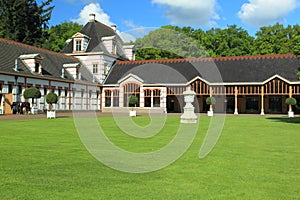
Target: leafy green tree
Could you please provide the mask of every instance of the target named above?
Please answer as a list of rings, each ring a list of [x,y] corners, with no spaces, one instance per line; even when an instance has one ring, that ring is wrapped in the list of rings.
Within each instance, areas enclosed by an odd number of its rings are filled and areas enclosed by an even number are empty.
[[[52,104],[56,104],[58,101],[58,97],[56,93],[51,92],[47,94],[46,97],[46,101],[50,106],[50,110],[52,110],[53,106]]]
[[[39,89],[31,87],[32,88],[27,88],[24,92],[23,94],[25,99],[27,99],[31,98],[32,100],[32,104],[34,103],[34,99],[37,98],[41,98],[41,93]]]
[[[0,0],[0,37],[3,37],[30,45],[41,46],[47,37],[47,33],[48,32],[44,31],[48,29],[48,21],[50,20],[52,11],[54,7],[50,5],[53,0],[48,0],[42,1],[39,6],[36,0]]]
[[[292,40],[293,28],[290,26],[286,27],[286,28],[282,25],[278,23],[274,24],[276,25],[271,26],[267,26],[261,27],[259,31],[256,34],[256,38],[255,45],[257,50],[256,54],[281,54],[292,53],[293,51],[293,45]]]
[[[166,26],[151,32],[147,35],[140,39],[136,40],[136,45],[137,49],[136,54],[137,59],[165,59],[170,58],[193,57],[200,57],[207,56],[204,51],[199,42],[188,35],[184,33],[193,31],[189,29],[182,30],[178,27]]]
[[[78,32],[82,29],[82,25],[81,25],[77,23],[69,22],[65,22],[58,25],[50,27],[50,29],[46,31],[49,36],[45,43],[44,42],[43,48],[45,48],[53,51],[60,52],[65,46],[66,45],[66,41],[71,38],[74,34]]]

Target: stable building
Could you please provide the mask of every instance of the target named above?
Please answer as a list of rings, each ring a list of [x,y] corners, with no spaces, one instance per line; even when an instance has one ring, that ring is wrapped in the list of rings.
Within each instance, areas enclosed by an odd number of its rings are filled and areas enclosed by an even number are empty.
[[[77,58],[20,43],[6,39],[0,37],[0,114],[12,114],[11,104],[14,102],[25,102],[23,95],[24,90],[30,87],[34,87],[40,90],[42,97],[35,100],[35,105],[41,111],[47,109],[47,105],[45,97],[49,92],[54,92],[59,96],[59,100],[55,107],[56,110],[101,110],[101,85],[94,81],[92,73],[82,65],[81,61]]]
[[[128,109],[130,95],[134,95],[138,97],[139,101],[136,105],[138,112],[146,112],[155,110],[161,112],[169,113],[176,112],[182,112],[184,104],[183,101],[183,93],[187,88],[191,88],[196,93],[195,102],[196,112],[207,112],[209,108],[206,104],[206,98],[210,96],[215,96],[217,104],[213,107],[215,112],[236,114],[243,113],[263,114],[284,113],[288,113],[288,107],[285,103],[285,99],[289,97],[296,97],[299,107],[300,97],[300,82],[297,73],[300,62],[298,58],[291,54],[279,55],[241,56],[230,57],[208,58],[182,59],[153,60],[133,61],[119,61],[115,63],[104,81],[102,92],[102,112],[110,112],[115,108],[124,109]],[[295,113],[299,113],[299,110],[294,109]]]

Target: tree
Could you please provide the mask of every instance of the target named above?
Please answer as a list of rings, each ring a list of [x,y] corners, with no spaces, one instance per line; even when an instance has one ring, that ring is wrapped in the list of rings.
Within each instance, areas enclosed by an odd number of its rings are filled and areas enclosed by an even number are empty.
[[[182,30],[178,27],[169,26],[165,26],[151,32],[147,35],[140,39],[136,40],[136,49],[137,47],[136,55],[137,59],[164,59],[171,58],[194,57],[200,57],[207,56],[204,50],[201,46],[200,43],[188,34],[184,34],[187,32],[190,33],[194,29],[188,28]]]
[[[129,106],[131,107],[135,107],[138,102],[138,100],[137,96],[133,95],[132,94],[129,98]]]
[[[293,51],[292,37],[293,31],[293,27],[289,26],[285,28],[282,24],[276,23],[275,25],[271,26],[267,26],[261,27],[259,31],[256,34],[256,40],[255,45],[257,50],[256,54],[281,54],[292,53]]]
[[[58,101],[58,97],[56,93],[51,92],[47,94],[46,97],[46,101],[49,105],[50,103],[50,110],[54,109],[53,108],[53,105],[51,104],[56,104]]]
[[[34,99],[37,98],[41,98],[41,93],[39,89],[31,87],[32,88],[28,88],[24,91],[23,95],[25,99],[27,99],[31,98],[32,100],[32,104],[34,103]]]
[[[42,1],[39,6],[36,0],[0,0],[0,37],[2,37],[13,40],[23,43],[40,47],[45,41],[45,38],[47,38],[47,34],[46,30],[48,29],[48,22],[50,19],[52,11],[54,7],[49,5],[53,0],[48,0]]]
[[[66,41],[71,38],[74,34],[78,32],[82,29],[82,25],[81,25],[77,23],[69,22],[65,22],[58,25],[50,27],[50,29],[46,31],[49,36],[45,43],[44,42],[43,48],[45,48],[53,51],[60,52],[66,45],[67,44]]]

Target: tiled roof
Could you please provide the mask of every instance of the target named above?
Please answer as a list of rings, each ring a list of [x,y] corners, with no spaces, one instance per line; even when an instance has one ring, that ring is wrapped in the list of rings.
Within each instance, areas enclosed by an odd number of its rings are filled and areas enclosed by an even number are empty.
[[[0,38],[0,71],[18,74],[21,74],[35,76],[42,76],[38,75],[32,74],[30,70],[26,67],[24,63],[20,61],[18,63],[18,72],[14,71],[15,61],[19,56],[29,54],[38,54],[43,58],[42,62],[42,66],[43,72],[42,73],[43,77],[47,77],[51,78],[62,79],[61,77],[62,69],[64,64],[73,63],[80,63],[80,61],[76,58],[59,53],[40,48],[24,44],[10,40],[2,38]],[[90,75],[83,70],[82,69],[83,80],[87,81],[91,80]],[[65,75],[65,79],[70,80],[74,80],[72,76],[66,70]]]
[[[91,52],[101,52],[108,53],[102,41],[100,40],[104,37],[115,36],[119,38],[120,39],[118,35],[112,28],[107,26],[96,20],[95,21],[89,22],[84,26],[80,32],[81,33],[89,37],[90,39],[86,52],[88,53]],[[69,54],[73,52],[73,40],[67,44],[62,50],[61,53],[64,53]],[[120,51],[116,54],[121,58],[123,58],[127,57],[123,54],[124,53]]]
[[[180,83],[186,83],[198,76],[212,83],[218,83],[222,82],[227,83],[257,82],[261,83],[273,76],[278,75],[290,81],[297,81],[297,70],[300,65],[300,62],[298,58],[292,54],[282,54],[280,55],[241,56],[209,58],[170,59],[162,60],[123,61],[119,61],[114,65],[105,82],[105,84],[116,84],[121,79],[129,74],[135,74],[145,81],[143,82],[148,84],[160,83],[164,84],[171,83],[177,84]]]

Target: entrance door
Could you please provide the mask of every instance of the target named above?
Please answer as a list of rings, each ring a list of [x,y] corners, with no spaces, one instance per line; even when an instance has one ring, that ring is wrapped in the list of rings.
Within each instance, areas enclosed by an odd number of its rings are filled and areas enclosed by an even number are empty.
[[[5,101],[5,105],[3,106],[5,106],[4,110],[5,108],[4,114],[11,114],[13,113],[11,107],[12,102],[13,104],[12,98],[13,100],[12,95],[13,94],[6,94],[4,95]]]

